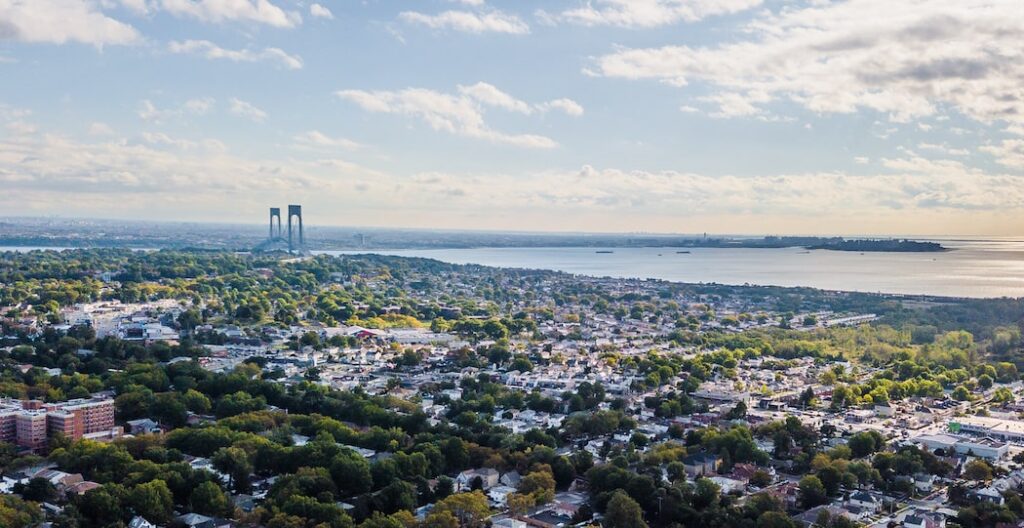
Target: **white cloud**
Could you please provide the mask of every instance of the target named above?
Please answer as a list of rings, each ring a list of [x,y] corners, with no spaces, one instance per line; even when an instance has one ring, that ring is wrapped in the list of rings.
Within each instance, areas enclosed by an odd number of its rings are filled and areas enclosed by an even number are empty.
[[[147,0],[119,0],[120,5],[138,15],[149,15],[153,9],[151,2]]]
[[[140,102],[139,110],[136,112],[139,118],[145,121],[157,122],[171,115],[167,111],[163,111],[157,108],[151,101],[147,99]]]
[[[230,50],[222,48],[209,41],[203,40],[188,40],[183,42],[175,41],[169,42],[168,49],[173,53],[186,53],[199,54],[211,60],[222,59],[238,62],[247,62],[270,61],[275,62],[288,69],[301,69],[303,65],[302,59],[296,55],[291,55],[278,48],[270,47],[259,51],[246,49],[242,50]]]
[[[232,155],[220,140],[179,138],[156,132],[141,133],[133,142],[117,138],[109,140],[79,141],[60,134],[47,132],[31,136],[0,136],[0,186],[11,192],[0,193],[0,204],[10,211],[26,214],[109,215],[111,211],[149,219],[181,219],[183,213],[195,218],[198,211],[222,211],[224,195],[232,195],[232,205],[222,220],[233,220],[243,210],[265,214],[265,207],[286,193],[307,204],[319,203],[324,211],[347,198],[353,186],[380,191],[372,199],[352,197],[351,208],[368,207],[378,208],[387,205],[386,192],[374,185],[385,180],[393,190],[396,180],[374,171],[340,160],[319,160],[307,162],[293,160],[245,159]],[[16,116],[0,105],[0,126]]]
[[[229,111],[236,116],[243,117],[258,122],[265,120],[267,116],[266,112],[247,102],[236,98],[231,98],[229,101]]]
[[[11,39],[25,42],[63,44],[69,42],[76,42],[101,47],[105,45],[124,45],[138,43],[141,39],[140,34],[130,25],[112,18],[101,12],[93,1],[87,0],[0,0],[0,40]]]
[[[533,109],[531,105],[525,102],[515,98],[490,84],[482,82],[469,86],[459,86],[458,89],[460,93],[473,99],[483,104],[502,108],[511,111],[526,114],[532,113]]]
[[[205,97],[201,98],[196,98],[186,101],[183,106],[183,110],[196,115],[205,115],[215,106],[215,100],[211,97]]]
[[[566,98],[559,98],[540,105],[538,106],[543,110],[555,109],[561,111],[572,117],[578,117],[584,115],[584,108],[574,100]]]
[[[1024,139],[1005,139],[997,144],[981,146],[980,150],[994,156],[997,162],[1004,166],[1016,169],[1024,169]]]
[[[1024,63],[1014,59],[1024,55],[1024,23],[1018,0],[850,0],[843,2],[812,3],[801,8],[784,8],[777,13],[765,12],[747,26],[738,41],[706,47],[675,46],[621,50],[599,58],[592,74],[633,79],[656,79],[679,86],[697,80],[719,89],[720,115],[753,115],[768,102],[789,100],[818,113],[854,113],[864,108],[888,114],[891,121],[904,122],[925,116],[942,114],[942,107],[949,106],[974,119],[985,122],[997,120],[1024,122]]]
[[[766,101],[766,97],[760,97],[755,100],[751,97],[733,92],[724,92],[699,98],[702,101],[717,104],[719,111],[709,113],[710,117],[727,118],[758,115],[763,113],[762,109],[753,103]]]
[[[761,4],[763,0],[597,0],[581,6],[552,14],[542,10],[537,13],[540,19],[549,23],[564,22],[588,26],[614,26],[628,28],[646,28],[662,26],[683,22],[695,22],[713,16],[730,14],[751,9]]]
[[[112,127],[106,123],[100,122],[95,122],[90,125],[88,131],[89,135],[94,136],[107,136],[114,135],[115,133]]]
[[[357,150],[363,146],[359,143],[346,138],[334,137],[328,136],[317,130],[312,130],[294,137],[297,146],[319,148],[339,148],[347,150]]]
[[[439,216],[457,213],[477,216],[491,228],[521,226],[543,229],[554,220],[561,229],[595,229],[597,225],[624,230],[633,226],[677,232],[682,219],[744,232],[762,233],[777,229],[793,232],[840,232],[853,222],[872,231],[892,233],[911,228],[916,232],[953,232],[958,224],[969,219],[999,225],[993,210],[1011,216],[1024,209],[1024,190],[1019,177],[1001,174],[986,174],[946,160],[894,159],[886,160],[892,172],[850,174],[842,172],[816,172],[746,176],[697,174],[677,171],[642,171],[584,166],[576,171],[552,170],[513,175],[498,173],[469,175],[430,173],[415,176],[411,185],[426,201],[431,196],[441,196],[447,190],[458,189],[458,194],[444,194],[445,211],[432,213]],[[400,204],[405,198],[399,194],[393,198]]]
[[[158,145],[171,146],[180,149],[190,149],[196,147],[197,143],[193,141],[172,138],[163,133],[143,132],[141,135],[142,139],[147,143],[154,145]]]
[[[207,23],[240,22],[249,22],[284,28],[291,28],[300,24],[302,20],[301,15],[294,11],[287,11],[267,0],[161,0],[162,9],[174,15],[191,17]]]
[[[598,170],[586,167],[576,175],[548,176],[548,187],[542,191],[538,182],[525,178],[514,180],[526,192],[541,193],[550,206],[580,209],[670,211],[674,208],[684,208],[695,214],[748,214],[769,216],[792,215],[808,218],[823,216],[823,211],[834,211],[837,216],[883,215],[898,209],[900,217],[913,216],[913,210],[925,217],[930,210],[959,211],[1024,209],[1024,188],[1015,176],[987,174],[965,167],[957,161],[939,160],[933,161],[917,158],[885,160],[886,166],[896,171],[889,174],[849,174],[838,172],[787,174],[743,177],[737,176],[714,176],[667,171],[661,172]],[[514,203],[520,193],[505,190],[509,201]]]
[[[637,229],[678,231],[680,222],[714,225],[736,232],[837,232],[854,221],[866,231],[889,232],[959,233],[980,228],[996,230],[1024,212],[1024,187],[1021,176],[988,173],[952,160],[931,160],[912,155],[881,160],[883,171],[850,174],[843,172],[771,173],[750,176],[700,174],[681,171],[646,171],[584,166],[579,169],[515,172],[393,174],[369,169],[343,159],[329,158],[311,160],[243,159],[233,155],[217,140],[173,137],[159,132],[142,133],[137,141],[120,140],[80,142],[58,134],[42,133],[0,137],[0,185],[10,192],[0,194],[0,205],[19,214],[60,210],[67,214],[94,214],[117,206],[148,218],[181,218],[182,211],[200,214],[229,194],[234,198],[228,216],[265,214],[264,207],[285,192],[311,208],[318,208],[323,222],[354,222],[386,207],[395,213],[383,221],[391,225],[474,226],[510,229]],[[0,124],[24,118],[25,113],[0,107]],[[305,134],[312,142],[331,143],[333,138]]]
[[[406,23],[423,25],[433,29],[453,30],[462,32],[478,34],[493,32],[520,35],[530,33],[529,26],[517,16],[499,11],[492,11],[480,13],[465,11],[450,10],[434,15],[411,11],[406,11],[399,14],[399,18]]]
[[[147,144],[157,147],[169,147],[177,150],[186,151],[196,149],[204,149],[208,152],[215,153],[223,153],[227,151],[227,147],[220,141],[215,139],[206,139],[199,141],[172,137],[162,132],[147,132],[140,133],[141,140]]]
[[[29,122],[21,120],[15,120],[7,123],[5,127],[9,134],[13,136],[30,136],[35,134],[38,130],[37,126]]]
[[[529,104],[519,100],[486,83],[478,83],[472,86],[460,86],[458,96],[420,88],[409,88],[398,91],[378,91],[344,90],[335,93],[339,98],[353,102],[367,111],[402,115],[420,118],[435,130],[500,143],[531,148],[554,148],[558,144],[548,137],[531,134],[510,134],[497,131],[489,127],[484,120],[484,109],[489,106],[526,114],[532,113],[533,109]]]
[[[967,167],[961,161],[944,159],[937,160],[916,156],[911,153],[909,158],[882,159],[882,165],[888,168],[900,171],[928,175],[947,175],[952,176],[964,174],[977,175],[983,174],[979,170]]]
[[[38,138],[20,141],[0,141],[0,182],[26,190],[46,191],[51,194],[72,196],[81,193],[122,196],[126,193],[145,192],[147,196],[160,196],[167,192],[173,192],[186,199],[198,199],[212,191],[250,192],[265,189],[285,189],[292,185],[303,187],[315,179],[283,164],[249,161],[226,156],[219,141],[194,141],[172,138],[162,134],[143,134],[141,142],[129,143],[120,141],[83,143],[55,134],[45,134]],[[318,185],[327,183],[316,179]]]
[[[559,110],[570,116],[577,117],[582,116],[584,112],[583,107],[571,99],[561,98],[538,104],[531,104],[516,98],[488,83],[479,82],[470,86],[458,86],[459,93],[470,98],[483,105],[492,106],[513,112],[529,115],[535,112],[547,112],[551,110]]]
[[[177,108],[159,108],[151,101],[147,99],[140,102],[137,112],[138,117],[143,120],[154,123],[159,123],[170,118],[182,116],[186,114],[201,115],[205,115],[212,109],[215,104],[215,100],[210,97],[204,97],[190,99]]]
[[[319,18],[330,19],[334,18],[333,14],[328,8],[323,6],[324,5],[314,3],[310,5],[310,12],[311,16]]]
[[[921,142],[917,146],[919,149],[939,152],[947,155],[960,156],[967,156],[971,153],[967,149],[953,148],[945,144],[937,144],[925,142]]]

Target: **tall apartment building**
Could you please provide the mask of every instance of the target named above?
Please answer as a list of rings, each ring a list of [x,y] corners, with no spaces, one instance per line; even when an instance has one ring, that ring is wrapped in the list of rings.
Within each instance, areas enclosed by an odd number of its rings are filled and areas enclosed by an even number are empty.
[[[119,436],[120,432],[114,421],[114,401],[108,398],[82,398],[56,403],[46,403],[34,400],[0,400],[0,441],[17,444],[22,447],[37,450],[45,447],[49,438],[59,434],[69,439],[75,440],[92,436]]]
[[[47,417],[45,411],[37,410],[25,410],[15,416],[16,434],[15,438],[17,445],[35,450],[45,447],[47,440]]]

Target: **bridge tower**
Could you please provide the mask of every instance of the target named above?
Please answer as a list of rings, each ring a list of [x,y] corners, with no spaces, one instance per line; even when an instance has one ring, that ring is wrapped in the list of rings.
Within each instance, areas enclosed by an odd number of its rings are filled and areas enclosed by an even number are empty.
[[[270,240],[278,239],[282,237],[282,225],[281,212],[280,208],[272,207],[274,208],[270,208],[270,214],[269,237]],[[275,232],[275,217],[276,219],[276,235]]]
[[[293,238],[293,217],[297,218],[298,247],[303,247],[304,245],[303,225],[301,205],[288,205],[288,238],[289,252],[296,248]]]

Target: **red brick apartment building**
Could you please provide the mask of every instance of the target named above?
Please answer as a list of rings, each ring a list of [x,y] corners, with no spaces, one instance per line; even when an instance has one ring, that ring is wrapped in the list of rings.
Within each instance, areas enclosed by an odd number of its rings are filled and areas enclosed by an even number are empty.
[[[58,434],[74,440],[91,437],[120,437],[121,431],[114,423],[114,401],[108,398],[83,398],[56,403],[46,403],[34,400],[0,400],[0,441],[11,443],[34,450],[43,449],[47,444],[48,439]]]

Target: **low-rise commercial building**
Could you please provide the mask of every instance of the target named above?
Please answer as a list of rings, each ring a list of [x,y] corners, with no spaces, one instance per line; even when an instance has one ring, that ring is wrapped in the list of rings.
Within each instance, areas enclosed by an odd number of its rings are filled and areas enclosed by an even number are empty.
[[[949,430],[954,433],[963,433],[994,438],[1011,442],[1024,443],[1024,422],[1016,420],[978,416],[965,416],[957,418],[949,423]]]
[[[975,438],[957,435],[943,434],[923,435],[913,439],[916,443],[920,444],[930,451],[941,449],[946,452],[979,457],[991,460],[998,460],[1007,455],[1009,448],[1007,443],[987,437]]]

